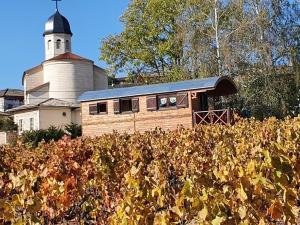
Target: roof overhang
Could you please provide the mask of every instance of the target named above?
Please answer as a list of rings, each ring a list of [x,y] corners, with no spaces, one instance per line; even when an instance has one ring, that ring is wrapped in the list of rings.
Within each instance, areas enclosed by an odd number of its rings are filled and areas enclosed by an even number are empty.
[[[46,82],[48,83],[45,83],[41,85],[35,87],[26,91],[28,93],[30,93],[38,90],[44,87],[46,87],[50,85],[50,82]]]
[[[3,112],[0,112],[0,117],[7,117],[11,116],[11,114]]]
[[[14,114],[20,113],[24,111],[29,111],[42,109],[57,108],[66,108],[75,109],[80,107],[80,105],[69,102],[64,101],[62,100],[51,98],[36,104],[27,104],[8,110],[7,112]]]
[[[202,79],[182,81],[178,82],[157,84],[151,85],[136,86],[124,88],[119,88],[102,90],[98,91],[89,91],[84,93],[79,97],[78,102],[84,102],[100,100],[105,100],[119,98],[139,96],[145,96],[150,95],[170,93],[187,91],[196,92],[207,92],[214,96],[218,95],[220,96],[234,94],[238,92],[237,86],[231,78],[227,76],[221,77],[214,77]]]
[[[43,70],[43,65],[41,64],[39,65],[34,67],[23,72],[22,81],[22,85],[24,85],[25,76],[27,75],[31,75],[37,72],[41,72],[39,71]]]

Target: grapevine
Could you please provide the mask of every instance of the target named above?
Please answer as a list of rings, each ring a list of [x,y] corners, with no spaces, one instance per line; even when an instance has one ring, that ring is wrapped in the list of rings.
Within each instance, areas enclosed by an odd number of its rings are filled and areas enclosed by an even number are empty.
[[[79,224],[142,225],[194,224],[260,224],[274,224],[279,221],[288,224],[296,224],[299,215],[300,185],[300,117],[278,120],[271,118],[261,122],[253,119],[241,120],[233,125],[224,126],[218,125],[198,126],[193,129],[187,129],[180,127],[174,131],[164,131],[158,128],[152,131],[130,135],[115,132],[95,138],[80,138],[71,140],[67,136],[57,142],[41,143],[36,147],[20,143],[15,146],[5,146],[0,148],[0,224],[57,224],[72,221]]]

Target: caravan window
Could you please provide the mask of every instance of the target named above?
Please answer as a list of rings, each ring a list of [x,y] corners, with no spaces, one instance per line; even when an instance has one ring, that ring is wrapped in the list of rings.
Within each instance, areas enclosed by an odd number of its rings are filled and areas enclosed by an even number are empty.
[[[115,99],[113,105],[114,103],[114,112],[115,114],[124,113],[132,112],[135,113],[139,112],[139,98],[137,97],[133,97],[135,98],[127,98]]]
[[[158,97],[158,105],[159,109],[169,108],[172,107],[176,107],[177,105],[177,99],[176,94],[171,94],[169,95],[163,95]]]
[[[120,111],[123,112],[132,112],[132,102],[130,98],[126,99],[125,97],[124,99],[120,99]]]
[[[103,103],[97,103],[97,114],[107,114],[107,103],[105,102],[101,102]]]

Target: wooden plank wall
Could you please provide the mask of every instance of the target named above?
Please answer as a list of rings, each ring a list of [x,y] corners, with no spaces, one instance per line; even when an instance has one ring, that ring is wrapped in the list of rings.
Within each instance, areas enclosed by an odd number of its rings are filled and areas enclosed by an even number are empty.
[[[106,133],[110,133],[115,130],[121,133],[127,132],[128,133],[132,133],[136,131],[143,132],[154,129],[157,127],[167,130],[171,130],[175,129],[180,125],[189,128],[193,127],[192,116],[192,107],[191,93],[187,93],[189,94],[189,108],[173,109],[169,109],[153,111],[147,111],[146,100],[146,96],[139,97],[139,101],[140,111],[137,113],[114,114],[113,105],[113,100],[107,100],[108,114],[102,115],[89,115],[89,104],[93,104],[104,101],[99,101],[85,102],[81,104],[82,114],[82,120],[83,136],[97,136]]]

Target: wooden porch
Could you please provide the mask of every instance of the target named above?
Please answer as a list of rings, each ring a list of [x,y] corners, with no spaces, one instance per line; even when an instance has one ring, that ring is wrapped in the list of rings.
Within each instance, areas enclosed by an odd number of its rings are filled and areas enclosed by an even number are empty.
[[[200,125],[216,124],[220,124],[224,125],[228,124],[232,124],[233,120],[232,111],[229,109],[223,109],[219,110],[215,110],[203,111],[193,112],[193,124],[195,125],[202,124]]]

